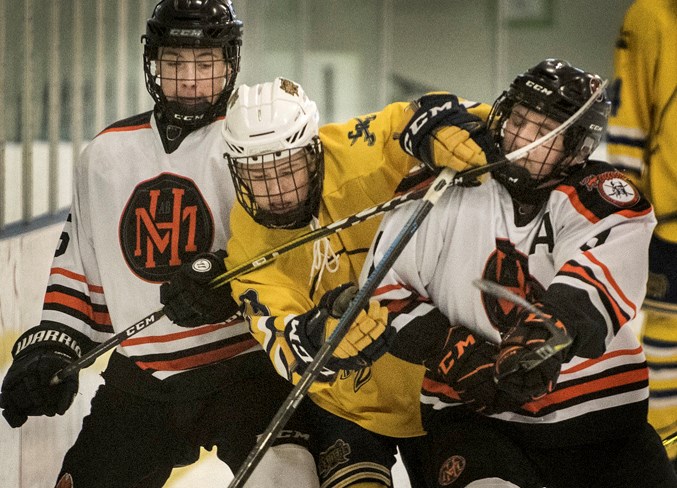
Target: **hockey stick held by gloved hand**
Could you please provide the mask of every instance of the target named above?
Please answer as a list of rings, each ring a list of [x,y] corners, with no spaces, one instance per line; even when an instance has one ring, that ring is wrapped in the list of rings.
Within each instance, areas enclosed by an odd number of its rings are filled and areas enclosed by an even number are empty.
[[[565,351],[573,342],[573,338],[568,332],[565,325],[560,321],[541,304],[532,304],[509,290],[493,282],[485,280],[476,280],[472,283],[486,293],[520,306],[523,310],[517,316],[515,323],[509,325],[510,329],[503,334],[494,370],[494,380],[498,389],[503,391],[520,404],[537,399],[553,391],[558,379],[562,364],[565,360]]]

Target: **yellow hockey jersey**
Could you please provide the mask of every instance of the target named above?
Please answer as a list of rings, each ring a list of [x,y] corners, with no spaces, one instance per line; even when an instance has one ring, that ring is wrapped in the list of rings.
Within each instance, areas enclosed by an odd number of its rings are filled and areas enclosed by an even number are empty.
[[[244,304],[252,332],[268,353],[278,373],[295,383],[301,377],[293,371],[293,358],[283,336],[285,318],[305,312],[314,307],[325,292],[349,281],[357,283],[366,255],[381,219],[377,217],[329,236],[331,246],[338,256],[340,266],[333,273],[325,269],[320,278],[311,275],[314,252],[310,243],[280,256],[272,264],[256,270],[232,282],[233,296]],[[323,195],[318,217],[321,227],[391,199],[399,182],[419,162],[401,151],[397,137],[413,113],[406,102],[387,105],[383,111],[358,117],[341,124],[331,124],[321,127],[320,135],[324,148],[325,174],[323,182]],[[336,381],[330,385],[315,383],[310,391],[310,398],[323,408],[334,414],[352,421],[373,432],[392,437],[410,437],[424,434],[420,417],[419,398],[424,369],[386,354],[371,366],[357,372],[340,372]],[[255,223],[240,205],[236,205],[231,214],[231,238],[228,245],[227,267],[231,269],[308,232],[309,228],[294,230],[269,229]],[[486,119],[489,107],[475,104],[471,111]]]
[[[677,184],[677,0],[637,0],[627,11],[615,51],[615,96],[608,132],[608,146],[609,162],[639,178],[638,185],[654,206],[659,223],[655,233],[662,239],[677,243],[677,192],[674,188]]]

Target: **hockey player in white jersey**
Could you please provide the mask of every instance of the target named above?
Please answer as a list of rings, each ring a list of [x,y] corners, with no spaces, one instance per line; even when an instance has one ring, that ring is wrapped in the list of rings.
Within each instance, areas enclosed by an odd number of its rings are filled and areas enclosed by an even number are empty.
[[[189,264],[197,255],[218,274],[223,271],[223,257],[212,251],[225,248],[229,235],[229,215],[235,195],[223,155],[225,147],[220,130],[239,67],[242,24],[236,17],[230,0],[161,0],[147,23],[143,57],[147,88],[155,102],[154,110],[113,124],[94,138],[84,151],[75,168],[73,202],[53,261],[40,324],[21,335],[13,350],[14,361],[3,381],[0,402],[4,417],[12,427],[20,427],[30,416],[64,414],[78,389],[77,373],[57,385],[48,384],[59,369],[161,306],[159,289],[168,279],[192,282]],[[226,287],[203,294],[200,299],[213,305],[203,314],[178,298],[157,323],[123,342],[113,353],[76,442],[66,454],[58,479],[58,487],[163,487],[174,466],[195,462],[201,448],[217,448],[217,456],[234,470],[238,468],[292,387],[275,372],[264,352],[241,319]],[[307,441],[306,433],[296,430],[293,418],[283,444],[272,448],[246,486],[318,487],[313,457],[301,445]],[[191,321],[196,327],[188,331],[171,320]]]
[[[608,120],[609,102],[601,95],[587,112],[568,129],[503,169],[493,171],[493,178],[477,188],[450,188],[439,200],[374,294],[391,311],[390,318],[398,333],[391,353],[405,360],[426,365],[421,401],[427,436],[420,442],[428,486],[505,486],[562,488],[677,487],[677,480],[655,430],[647,423],[647,368],[644,353],[628,322],[636,316],[645,294],[649,239],[656,222],[650,204],[624,176],[606,163],[587,159],[601,139]],[[507,154],[530,143],[560,125],[582,106],[602,83],[598,76],[579,70],[562,60],[547,59],[518,77],[496,101],[487,124],[501,150]],[[412,212],[405,206],[386,217],[373,246],[370,265],[364,268],[362,281],[379,261]],[[472,286],[475,279],[491,280],[533,303],[540,315]],[[528,369],[535,352],[559,337],[573,340],[571,345]],[[414,145],[411,150],[415,156],[422,150]]]

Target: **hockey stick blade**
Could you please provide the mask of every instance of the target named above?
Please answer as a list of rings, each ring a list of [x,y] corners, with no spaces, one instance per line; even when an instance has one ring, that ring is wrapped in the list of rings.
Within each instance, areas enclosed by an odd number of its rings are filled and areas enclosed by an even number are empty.
[[[505,288],[492,281],[481,279],[476,279],[472,283],[482,291],[488,294],[511,302],[522,307],[540,318],[543,322],[548,330],[552,335],[543,345],[525,355],[516,368],[501,375],[504,377],[515,372],[519,368],[529,371],[533,369],[543,362],[571,345],[573,339],[555,325],[552,319],[522,297]]]

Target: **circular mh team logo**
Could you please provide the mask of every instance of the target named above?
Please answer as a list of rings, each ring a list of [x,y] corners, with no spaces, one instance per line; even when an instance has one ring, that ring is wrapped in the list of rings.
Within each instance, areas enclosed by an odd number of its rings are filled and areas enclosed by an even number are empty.
[[[505,239],[496,239],[496,249],[487,260],[483,275],[483,279],[497,283],[530,302],[535,302],[543,295],[544,289],[537,280],[529,274],[528,263],[528,257],[517,250],[511,242]],[[516,322],[518,314],[522,311],[522,307],[510,301],[482,292],[482,301],[490,323],[501,333],[505,332]]]
[[[466,461],[464,457],[458,455],[454,455],[444,461],[438,473],[438,481],[439,485],[444,486],[450,485],[456,481],[462,473],[466,466]]]
[[[214,221],[210,210],[198,188],[192,180],[175,174],[163,173],[152,179],[140,183],[134,190],[128,200],[120,220],[119,229],[120,246],[125,260],[134,274],[148,282],[164,282],[182,263],[191,261],[195,255],[210,250],[214,236]]]

